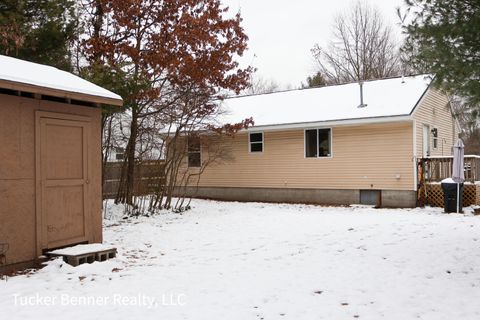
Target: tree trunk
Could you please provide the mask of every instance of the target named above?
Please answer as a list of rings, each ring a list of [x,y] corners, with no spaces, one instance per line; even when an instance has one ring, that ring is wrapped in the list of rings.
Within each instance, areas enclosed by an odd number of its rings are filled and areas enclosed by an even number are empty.
[[[112,125],[113,117],[114,116],[110,115],[109,116],[105,116],[105,121],[102,120],[102,138],[104,139],[103,144],[104,146],[102,164],[102,189],[105,181],[105,172],[108,161],[109,156],[112,148],[111,146],[112,132]]]
[[[126,151],[126,156],[122,166],[122,171],[117,194],[115,201],[117,203],[124,203],[128,204],[133,205],[134,186],[135,178],[134,180],[135,168],[135,157],[136,145],[138,134],[138,116],[136,112],[132,108],[132,118],[130,128],[130,136],[127,144]]]

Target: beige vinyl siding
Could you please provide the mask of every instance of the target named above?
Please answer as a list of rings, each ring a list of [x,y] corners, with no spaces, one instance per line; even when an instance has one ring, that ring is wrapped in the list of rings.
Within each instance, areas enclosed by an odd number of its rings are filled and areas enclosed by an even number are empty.
[[[438,128],[438,146],[435,150],[433,147],[433,136],[430,131],[429,136],[431,156],[437,156],[452,155],[452,147],[458,133],[456,126],[456,123],[451,113],[449,101],[447,96],[439,91],[434,89],[429,89],[414,112],[413,116],[416,121],[416,157],[423,157],[423,125],[426,124],[430,126],[430,130],[433,128]]]
[[[304,145],[304,129],[284,131],[264,131],[264,153],[249,153],[248,136],[245,132],[238,135],[227,143],[231,149],[232,160],[207,167],[200,180],[199,186],[220,187],[254,187],[277,188],[312,188],[335,189],[375,189],[414,190],[413,157],[413,123],[404,122],[337,127],[332,128],[332,158],[305,158]],[[400,174],[400,179],[395,178]]]

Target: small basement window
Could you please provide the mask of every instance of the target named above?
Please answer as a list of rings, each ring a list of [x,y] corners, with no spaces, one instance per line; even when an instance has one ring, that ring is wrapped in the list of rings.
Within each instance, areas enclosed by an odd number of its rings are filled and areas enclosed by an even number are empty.
[[[188,138],[188,167],[201,167],[201,150],[200,137],[196,136],[192,136]]]
[[[331,129],[330,128],[326,129],[311,129],[305,130],[305,157],[309,158],[322,157],[331,157]]]
[[[263,133],[261,132],[257,133],[250,133],[249,136],[249,151],[252,153],[259,153],[263,152],[263,146],[264,142],[263,137]]]

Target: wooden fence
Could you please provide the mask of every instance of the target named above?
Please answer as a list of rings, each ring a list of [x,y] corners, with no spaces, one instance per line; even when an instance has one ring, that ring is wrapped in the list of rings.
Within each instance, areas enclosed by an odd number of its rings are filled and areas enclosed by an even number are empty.
[[[134,195],[142,195],[151,194],[154,190],[164,178],[163,173],[164,167],[164,163],[163,159],[158,161],[146,161],[136,164],[134,172]],[[107,163],[104,171],[103,196],[104,199],[110,199],[116,197],[121,176],[123,162],[110,162]]]

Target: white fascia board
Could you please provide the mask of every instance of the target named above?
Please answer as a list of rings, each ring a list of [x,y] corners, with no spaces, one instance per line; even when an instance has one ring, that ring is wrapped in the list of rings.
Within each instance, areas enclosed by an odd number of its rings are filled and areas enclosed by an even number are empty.
[[[247,129],[241,130],[242,131],[275,131],[279,130],[302,129],[310,128],[333,127],[369,124],[385,123],[394,122],[412,121],[412,117],[409,115],[404,115],[400,116],[379,117],[373,118],[349,119],[345,120],[323,121],[311,122],[297,123],[281,124],[275,125],[253,126]]]
[[[410,115],[402,115],[398,116],[394,116],[380,117],[369,118],[349,119],[345,120],[323,121],[296,123],[278,124],[272,125],[254,126],[244,129],[239,130],[239,132],[243,132],[276,131],[286,130],[303,129],[313,128],[332,127],[336,127],[356,125],[378,124],[381,123],[404,122],[412,122],[414,118]],[[171,133],[163,133],[167,136],[174,135]],[[209,132],[206,130],[201,130],[201,132]],[[184,135],[181,132],[180,135]]]
[[[414,107],[411,113],[410,113],[412,117],[416,117],[415,116],[417,112],[420,108],[427,96],[430,90],[432,84],[430,83],[428,87],[425,90],[422,95],[417,102]]]
[[[412,120],[413,148],[413,157],[412,161],[413,161],[414,187],[414,191],[417,191],[418,187],[418,179],[417,152],[417,143],[416,130],[417,132],[416,124],[416,120],[414,119]]]

